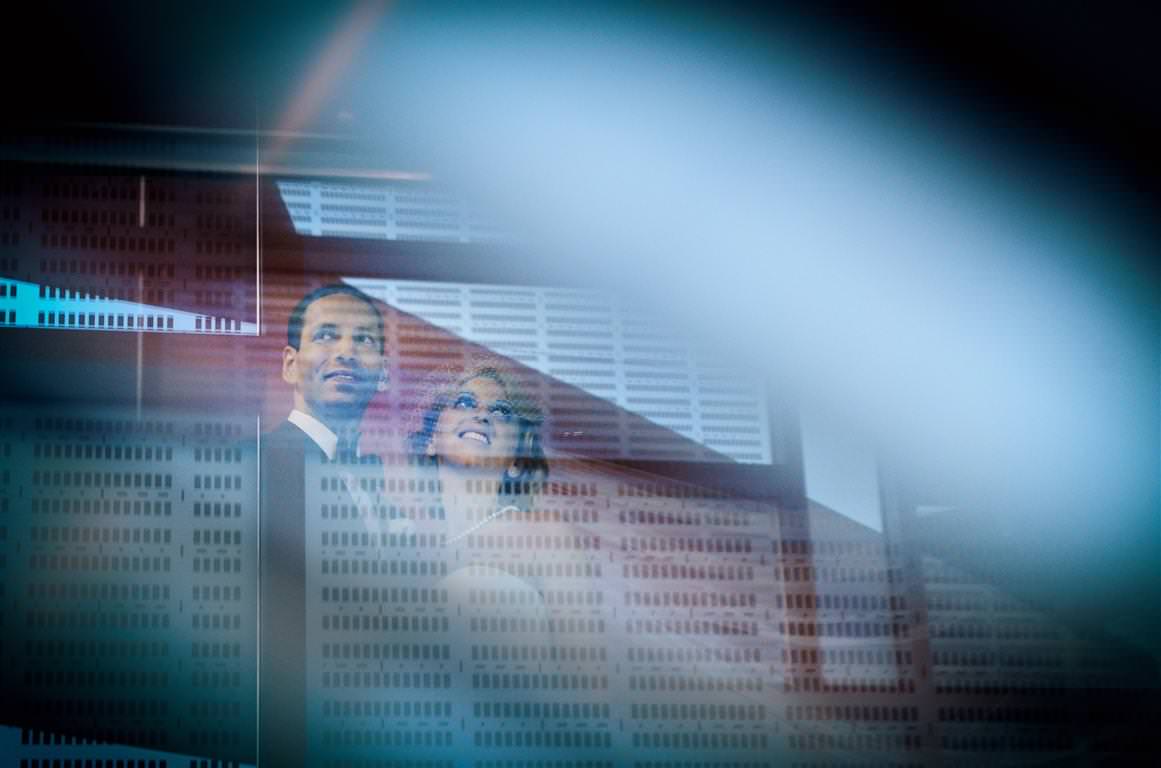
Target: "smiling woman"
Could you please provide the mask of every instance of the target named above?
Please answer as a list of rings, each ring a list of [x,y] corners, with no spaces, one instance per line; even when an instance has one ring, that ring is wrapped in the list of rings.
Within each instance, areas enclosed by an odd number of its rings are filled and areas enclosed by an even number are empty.
[[[419,427],[410,437],[410,448],[420,466],[433,469],[438,477],[441,503],[447,521],[449,540],[456,540],[481,527],[528,510],[532,485],[548,476],[548,466],[541,444],[542,412],[532,398],[516,384],[514,376],[500,359],[483,358],[475,360],[456,374],[443,373],[422,410]]]

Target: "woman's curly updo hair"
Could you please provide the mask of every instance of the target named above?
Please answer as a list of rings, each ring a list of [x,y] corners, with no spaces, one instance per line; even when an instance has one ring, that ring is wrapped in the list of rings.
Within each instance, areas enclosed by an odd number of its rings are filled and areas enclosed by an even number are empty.
[[[517,469],[515,476],[506,473],[503,479],[506,484],[519,484],[544,480],[548,474],[548,464],[543,449],[541,437],[544,415],[536,399],[520,386],[509,365],[503,359],[487,356],[479,356],[469,360],[467,366],[441,367],[427,377],[415,427],[408,436],[408,448],[414,460],[421,464],[435,465],[437,459],[426,454],[433,438],[441,415],[453,402],[461,386],[474,379],[485,378],[495,381],[504,391],[513,408],[518,426],[516,450],[512,465]]]

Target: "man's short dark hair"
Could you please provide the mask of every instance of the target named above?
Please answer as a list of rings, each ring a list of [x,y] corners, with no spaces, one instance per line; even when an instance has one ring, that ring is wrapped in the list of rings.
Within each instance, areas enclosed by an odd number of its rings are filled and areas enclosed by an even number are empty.
[[[304,296],[295,307],[290,316],[287,329],[287,344],[296,350],[300,348],[305,315],[310,305],[316,301],[331,295],[345,295],[350,296],[363,302],[373,310],[378,323],[380,352],[384,351],[385,340],[384,327],[382,316],[373,299],[365,293],[355,287],[344,284],[329,284],[316,289]]]

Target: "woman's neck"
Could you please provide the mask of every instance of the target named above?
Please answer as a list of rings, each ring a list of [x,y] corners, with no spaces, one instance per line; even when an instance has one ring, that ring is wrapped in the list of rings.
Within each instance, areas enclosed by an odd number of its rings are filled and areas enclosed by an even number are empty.
[[[482,470],[443,464],[439,466],[438,471],[441,493],[441,502],[447,519],[449,536],[457,536],[495,512],[499,482],[493,470]]]

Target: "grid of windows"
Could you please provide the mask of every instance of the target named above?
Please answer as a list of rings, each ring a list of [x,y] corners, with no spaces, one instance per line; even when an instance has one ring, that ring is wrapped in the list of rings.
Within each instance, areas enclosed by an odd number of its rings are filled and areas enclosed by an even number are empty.
[[[558,289],[348,278],[347,282],[423,322],[504,355],[544,375],[529,382],[551,416],[556,431],[598,453],[631,458],[706,461],[727,459],[745,463],[772,463],[774,452],[766,394],[760,381],[698,355],[629,310],[592,293]],[[444,340],[431,338],[420,325],[402,319],[387,326],[387,346],[410,364],[446,362],[450,347]],[[617,407],[604,410],[592,408],[592,395]]]
[[[163,174],[45,172],[8,167],[5,175],[13,179],[0,208],[0,247],[23,246],[0,260],[0,326],[95,331],[135,331],[255,335],[256,294],[253,208],[254,184],[233,179],[180,179]]]
[[[240,749],[253,734],[254,720],[256,542],[254,454],[239,447],[248,425],[217,419],[127,417],[119,413],[45,414],[23,411],[4,420],[3,530],[10,535],[0,537],[0,568],[7,593],[0,619],[8,642],[2,675],[5,691],[19,691],[28,715],[68,733],[88,733],[88,741],[29,729],[21,732],[17,753],[27,765],[173,765],[174,752],[198,753],[208,749]],[[119,742],[164,751],[165,755],[113,746]],[[62,745],[76,758],[60,758]]]
[[[332,765],[369,765],[387,758],[436,765],[812,765],[851,759],[869,765],[923,764],[935,753],[954,763],[987,754],[1052,755],[1084,748],[1075,718],[1077,684],[1097,690],[1130,686],[1139,669],[1110,650],[1086,645],[1029,607],[945,563],[928,557],[915,572],[879,535],[815,505],[801,511],[577,461],[555,468],[550,482],[530,485],[531,510],[449,542],[435,482],[415,477],[416,467],[398,463],[307,466],[307,602],[308,742]],[[256,566],[252,455],[241,446],[247,426],[223,420],[19,414],[5,417],[0,560],[5,683],[38,691],[29,711],[62,724],[100,722],[99,737],[173,751],[216,753],[243,748],[253,730]],[[27,760],[55,759],[65,737],[28,729],[11,749]],[[124,752],[96,741],[68,745],[99,761]],[[468,488],[485,510],[497,485],[481,483]]]

